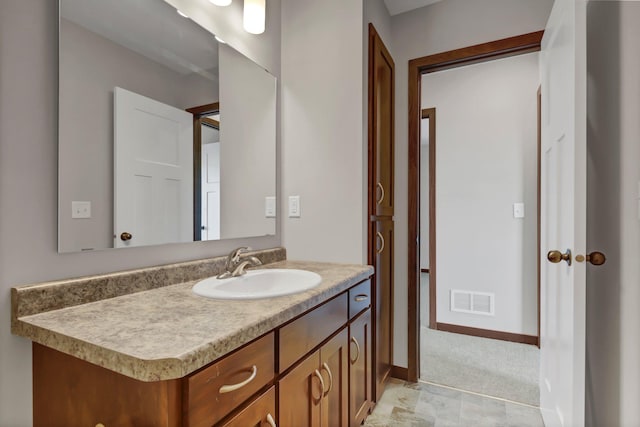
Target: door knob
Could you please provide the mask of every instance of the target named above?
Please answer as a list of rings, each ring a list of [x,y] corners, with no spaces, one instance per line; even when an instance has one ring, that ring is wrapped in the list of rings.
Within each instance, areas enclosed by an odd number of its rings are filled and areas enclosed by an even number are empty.
[[[590,253],[585,256],[581,255],[577,255],[574,259],[578,262],[583,262],[585,261],[597,266],[602,265],[606,262],[606,257],[603,253],[596,251]]]
[[[572,264],[572,256],[571,252],[568,248],[565,253],[561,253],[560,251],[556,250],[552,250],[548,252],[547,257],[548,261],[552,263],[559,263],[562,261],[566,261],[569,266]]]
[[[121,233],[120,237],[122,241],[127,241],[132,239],[132,234],[127,232],[122,232],[124,233]]]

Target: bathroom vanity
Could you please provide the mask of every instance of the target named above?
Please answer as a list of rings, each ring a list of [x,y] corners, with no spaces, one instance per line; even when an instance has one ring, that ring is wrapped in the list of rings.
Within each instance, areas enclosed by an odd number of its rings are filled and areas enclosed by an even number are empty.
[[[323,276],[320,285],[308,291],[274,298],[240,301],[210,299],[195,295],[191,289],[198,280],[208,276],[222,264],[220,259],[187,263],[104,276],[12,288],[13,333],[33,340],[34,426],[292,426],[359,426],[371,409],[371,284],[369,278],[373,272],[370,266],[285,261],[283,252],[264,263],[266,268],[296,268],[315,272]],[[107,297],[91,295],[91,289]]]

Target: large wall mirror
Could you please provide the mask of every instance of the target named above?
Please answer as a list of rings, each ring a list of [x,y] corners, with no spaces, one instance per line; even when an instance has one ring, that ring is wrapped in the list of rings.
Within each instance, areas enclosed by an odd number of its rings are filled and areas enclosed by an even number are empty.
[[[111,0],[61,0],[59,27],[59,252],[70,252],[182,242],[275,235],[276,157],[276,81],[275,77],[189,19],[178,14],[175,8],[160,0],[115,1]]]

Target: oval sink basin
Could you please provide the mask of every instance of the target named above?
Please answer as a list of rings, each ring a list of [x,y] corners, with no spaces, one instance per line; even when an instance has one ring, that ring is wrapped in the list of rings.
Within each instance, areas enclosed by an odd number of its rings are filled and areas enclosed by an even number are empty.
[[[263,269],[261,270],[250,270],[243,276],[225,279],[219,279],[212,277],[203,280],[195,284],[192,290],[195,294],[209,298],[224,299],[259,299],[299,293],[313,288],[319,285],[323,279],[316,273],[303,270],[289,269]]]

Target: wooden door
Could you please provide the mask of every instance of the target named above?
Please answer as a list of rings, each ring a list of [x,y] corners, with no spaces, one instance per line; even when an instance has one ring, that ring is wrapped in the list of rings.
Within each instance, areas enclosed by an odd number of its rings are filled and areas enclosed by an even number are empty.
[[[541,61],[542,114],[541,181],[541,257],[545,258],[541,267],[540,396],[541,411],[546,426],[584,426],[585,409],[586,268],[582,254],[586,253],[586,176],[587,158],[586,135],[586,2],[578,0],[555,1],[542,42]],[[566,254],[563,258],[546,255],[551,249]]]
[[[115,87],[114,95],[114,247],[124,247],[181,242],[193,241],[193,119],[191,114],[127,90]],[[122,233],[130,233],[130,239],[121,238]]]
[[[372,391],[371,382],[372,378],[371,369],[371,311],[367,310],[353,321],[349,327],[350,336],[349,349],[349,388],[350,427],[360,426],[366,417],[372,401],[371,396]]]
[[[349,386],[348,379],[348,331],[346,327],[320,349],[321,357],[321,365],[320,370],[324,378],[325,390],[322,406],[321,425],[324,427],[348,427],[348,390]]]
[[[392,329],[393,307],[392,302],[393,292],[393,229],[394,199],[394,90],[395,80],[394,61],[371,23],[369,29],[368,120],[368,149],[369,155],[368,212],[370,223],[368,237],[368,261],[375,267],[374,280],[372,318],[373,338],[373,396],[377,401],[384,390],[384,382],[389,374],[392,361]]]
[[[276,399],[275,387],[272,387],[266,392],[239,413],[229,420],[223,423],[220,427],[274,427],[277,425],[275,417]]]
[[[324,379],[319,371],[320,361],[320,352],[316,351],[279,381],[279,427],[315,427],[320,426],[321,412],[321,403],[323,399],[323,389]]]

